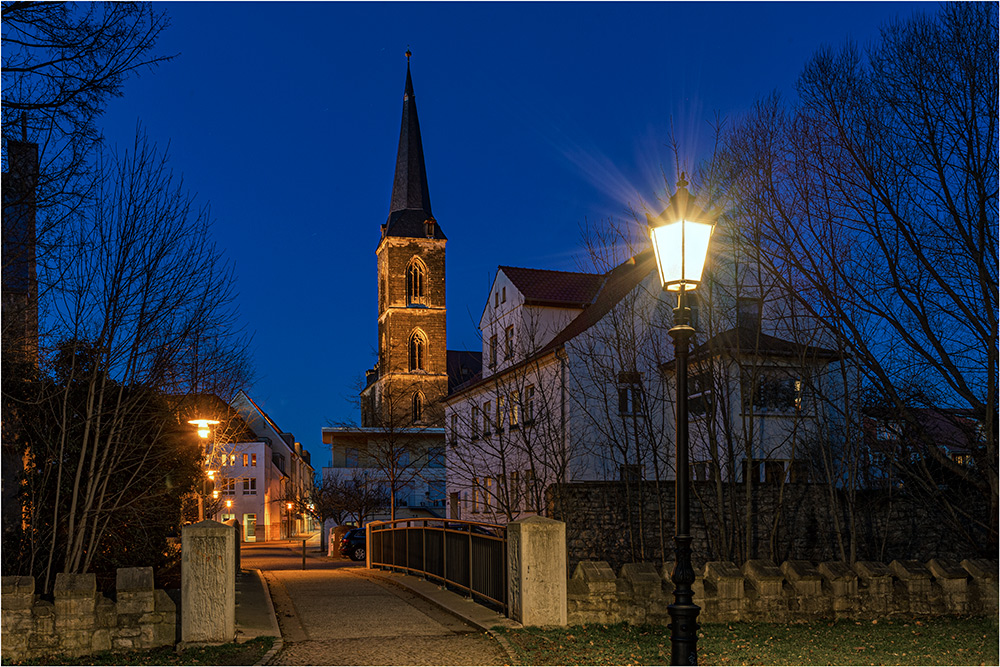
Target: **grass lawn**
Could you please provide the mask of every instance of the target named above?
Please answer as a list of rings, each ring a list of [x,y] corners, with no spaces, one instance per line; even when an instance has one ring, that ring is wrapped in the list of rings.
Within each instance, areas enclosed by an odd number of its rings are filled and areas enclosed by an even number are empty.
[[[708,665],[998,665],[998,623],[996,618],[977,617],[910,620],[846,621],[793,624],[741,623],[703,625],[699,634],[699,664]],[[509,641],[520,665],[669,665],[670,655],[669,630],[664,626],[633,626],[618,624],[582,626],[554,629],[495,630]]]
[[[104,652],[94,655],[71,658],[51,657],[36,659],[19,663],[12,663],[5,660],[2,664],[27,665],[252,665],[258,662],[272,646],[274,641],[274,637],[258,637],[243,643],[231,643],[218,646],[190,648],[180,653],[169,647],[138,651]]]

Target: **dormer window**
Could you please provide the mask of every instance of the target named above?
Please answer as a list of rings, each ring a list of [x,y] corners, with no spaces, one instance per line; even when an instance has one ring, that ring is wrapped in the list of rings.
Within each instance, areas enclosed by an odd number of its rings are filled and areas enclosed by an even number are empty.
[[[408,305],[421,305],[425,304],[425,279],[426,269],[422,262],[417,258],[413,258],[407,266],[406,273],[406,296]]]
[[[433,238],[435,235],[435,228],[436,224],[433,219],[429,219],[425,221],[425,233],[427,238]]]

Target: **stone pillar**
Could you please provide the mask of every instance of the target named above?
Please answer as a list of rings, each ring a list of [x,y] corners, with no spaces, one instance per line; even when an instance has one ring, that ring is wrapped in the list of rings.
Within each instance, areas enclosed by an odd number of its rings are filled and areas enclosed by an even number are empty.
[[[241,546],[243,541],[242,528],[240,523],[236,518],[225,521],[225,525],[231,526],[234,530],[234,542],[235,564],[235,573],[238,574],[241,568]]]
[[[95,615],[97,598],[96,585],[96,577],[94,573],[78,574],[57,573],[54,588],[54,629],[58,639],[60,650],[69,655],[84,655],[91,652],[91,643],[95,627]]]
[[[507,525],[508,595],[509,614],[511,618],[526,626],[552,625],[565,626],[567,622],[567,563],[565,523],[540,516],[533,516]]]
[[[234,548],[235,534],[232,528],[211,519],[182,527],[181,639],[183,644],[215,644],[233,641],[235,634],[235,569]]]
[[[907,593],[908,603],[908,610],[903,610],[915,614],[927,614],[931,612],[931,598],[932,594],[931,573],[921,562],[913,560],[893,560],[889,566],[890,570],[904,585]]]
[[[34,587],[36,582],[32,576],[2,576],[2,602],[0,606],[2,613],[2,636],[3,640],[0,644],[0,656],[7,661],[19,661],[28,657],[29,637],[34,627],[32,609],[35,599]]]
[[[818,570],[828,583],[833,596],[832,607],[835,620],[852,617],[857,607],[859,598],[858,589],[858,576],[845,561],[827,561],[819,564]]]
[[[727,622],[738,621],[742,619],[742,608],[745,595],[745,578],[741,571],[730,561],[711,561],[705,564],[705,580],[712,584],[716,594],[714,614],[712,620],[718,622]],[[710,605],[706,604],[706,612]]]

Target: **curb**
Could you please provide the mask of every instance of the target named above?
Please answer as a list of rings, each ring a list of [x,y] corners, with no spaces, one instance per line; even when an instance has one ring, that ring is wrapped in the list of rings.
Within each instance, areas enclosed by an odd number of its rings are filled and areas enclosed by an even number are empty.
[[[260,569],[251,570],[253,571],[262,585],[265,593],[265,597],[273,628],[275,632],[275,641],[271,648],[254,666],[255,667],[266,665],[283,649],[283,640],[271,597],[270,588]]]

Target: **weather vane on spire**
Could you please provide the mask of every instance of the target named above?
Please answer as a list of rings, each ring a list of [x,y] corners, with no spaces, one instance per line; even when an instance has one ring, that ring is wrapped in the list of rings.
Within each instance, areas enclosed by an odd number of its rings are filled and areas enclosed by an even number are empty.
[[[410,59],[412,55],[412,54],[409,48],[410,47],[408,47],[405,53],[407,60],[408,66],[409,64]]]

